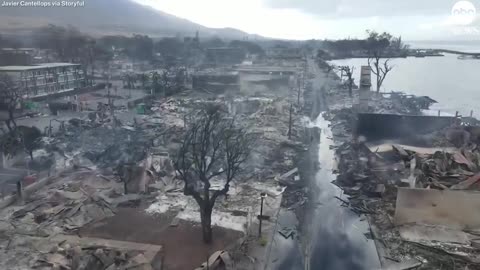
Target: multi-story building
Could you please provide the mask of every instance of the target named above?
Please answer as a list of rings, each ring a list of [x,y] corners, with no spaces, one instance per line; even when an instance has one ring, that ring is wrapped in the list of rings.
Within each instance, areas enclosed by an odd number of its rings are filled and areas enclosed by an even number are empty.
[[[0,66],[0,74],[3,73],[9,75],[20,91],[22,91],[22,95],[31,98],[46,96],[58,93],[71,91],[85,86],[85,76],[81,65],[68,63],[46,63],[42,64],[25,66]]]

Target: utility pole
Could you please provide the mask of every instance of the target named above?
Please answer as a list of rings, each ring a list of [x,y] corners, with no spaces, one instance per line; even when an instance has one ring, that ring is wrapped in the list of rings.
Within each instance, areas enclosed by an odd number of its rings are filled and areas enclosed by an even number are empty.
[[[166,100],[166,90],[168,83],[168,76],[167,71],[164,71],[162,75],[163,91],[163,96]]]
[[[110,69],[109,67],[109,72],[107,76],[107,93],[108,105],[112,119],[113,123],[113,127],[117,126],[116,125],[115,113],[114,108],[114,101],[112,95],[111,97],[110,81],[110,77],[111,77],[110,73]]]
[[[291,135],[292,123],[293,119],[292,118],[293,108],[293,104],[291,103],[290,102],[289,118],[289,124],[288,135],[288,139],[291,139]]]
[[[20,204],[24,204],[24,200],[23,185],[22,180],[18,180],[20,181],[17,181],[16,186],[17,194],[17,198]]]
[[[261,201],[260,215],[258,216],[259,222],[259,227],[258,236],[260,239],[261,235],[262,227],[262,222],[264,218],[263,213],[263,206],[264,200],[266,197],[267,196],[265,192],[262,192],[260,197]]]
[[[298,91],[297,96],[297,105],[300,106],[300,102],[301,88],[300,81],[300,77],[298,74],[297,81],[297,87]]]

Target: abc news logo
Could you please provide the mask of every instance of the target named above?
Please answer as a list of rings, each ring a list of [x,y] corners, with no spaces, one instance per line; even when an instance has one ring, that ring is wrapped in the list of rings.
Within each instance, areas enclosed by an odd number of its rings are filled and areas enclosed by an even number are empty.
[[[461,16],[463,15],[472,16],[476,15],[476,10],[471,8],[466,9],[461,7],[459,8],[455,8],[452,10],[452,14],[455,16]]]
[[[475,21],[476,17],[476,9],[474,5],[469,1],[457,1],[452,8],[452,15],[451,15],[454,23],[460,25],[468,25]]]

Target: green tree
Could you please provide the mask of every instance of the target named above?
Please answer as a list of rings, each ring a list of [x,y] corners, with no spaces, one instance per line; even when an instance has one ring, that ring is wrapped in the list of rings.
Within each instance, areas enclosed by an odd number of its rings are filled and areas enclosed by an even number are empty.
[[[6,125],[10,132],[13,132],[16,128],[16,124],[14,114],[18,104],[22,99],[19,89],[15,84],[10,76],[2,73],[0,76],[0,106],[7,110],[8,114],[8,119],[5,121]]]
[[[24,148],[26,152],[30,157],[32,161],[33,159],[33,151],[37,149],[40,145],[40,140],[42,136],[42,135],[41,131],[37,128],[32,126],[32,127],[19,126],[18,129],[18,134],[20,138],[23,143]]]

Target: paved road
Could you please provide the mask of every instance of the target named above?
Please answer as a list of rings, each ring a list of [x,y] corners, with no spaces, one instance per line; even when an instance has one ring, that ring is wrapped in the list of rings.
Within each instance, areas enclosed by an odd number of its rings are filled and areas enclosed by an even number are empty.
[[[311,241],[306,245],[305,254],[305,270],[329,269],[342,270],[367,270],[380,269],[380,266],[374,242],[368,239],[364,234],[369,232],[369,226],[366,221],[362,221],[360,217],[348,209],[342,206],[340,201],[335,198],[335,196],[345,199],[347,198],[340,189],[331,183],[336,177],[332,172],[334,165],[334,150],[330,149],[332,135],[327,122],[320,116],[313,124],[320,129],[320,141],[318,149],[318,159],[320,164],[320,168],[316,174],[311,189],[316,191],[316,198],[312,198],[310,206],[312,211],[309,215],[310,219],[305,222],[310,225],[305,239]]]
[[[348,209],[342,206],[340,201],[334,197],[346,198],[341,189],[331,183],[336,177],[333,173],[335,156],[334,151],[329,147],[333,144],[329,123],[320,115],[311,123],[320,131],[320,141],[317,148],[310,148],[315,150],[320,168],[312,180],[310,188],[315,191],[307,211],[310,211],[305,222],[309,225],[306,230],[305,259],[305,270],[311,270],[323,269],[330,270],[367,270],[380,269],[380,265],[374,242],[364,235],[369,232],[369,224],[357,215]],[[328,80],[312,59],[309,59],[309,69],[315,73],[313,84],[314,90],[317,94],[316,107],[319,112],[327,110],[327,102],[323,97],[322,88],[327,87]]]
[[[322,94],[322,88],[327,87],[329,82],[325,75],[310,58],[309,61],[309,70],[316,75],[312,82],[314,91],[312,96],[313,104],[310,128],[312,141],[301,171],[309,183],[309,188],[311,192],[306,208],[305,218],[298,223],[302,230],[301,244],[291,239],[285,239],[277,235],[275,239],[276,246],[274,262],[269,269],[284,270],[369,270],[381,269],[374,242],[364,235],[369,232],[369,224],[357,215],[341,205],[341,203],[335,196],[346,199],[341,189],[331,183],[336,177],[332,172],[335,165],[335,151],[329,148],[333,144],[331,131],[328,126],[329,122],[325,121],[322,116],[318,116],[321,112],[327,110],[327,103]],[[285,212],[279,218],[280,227],[294,227],[297,222],[290,212]]]

